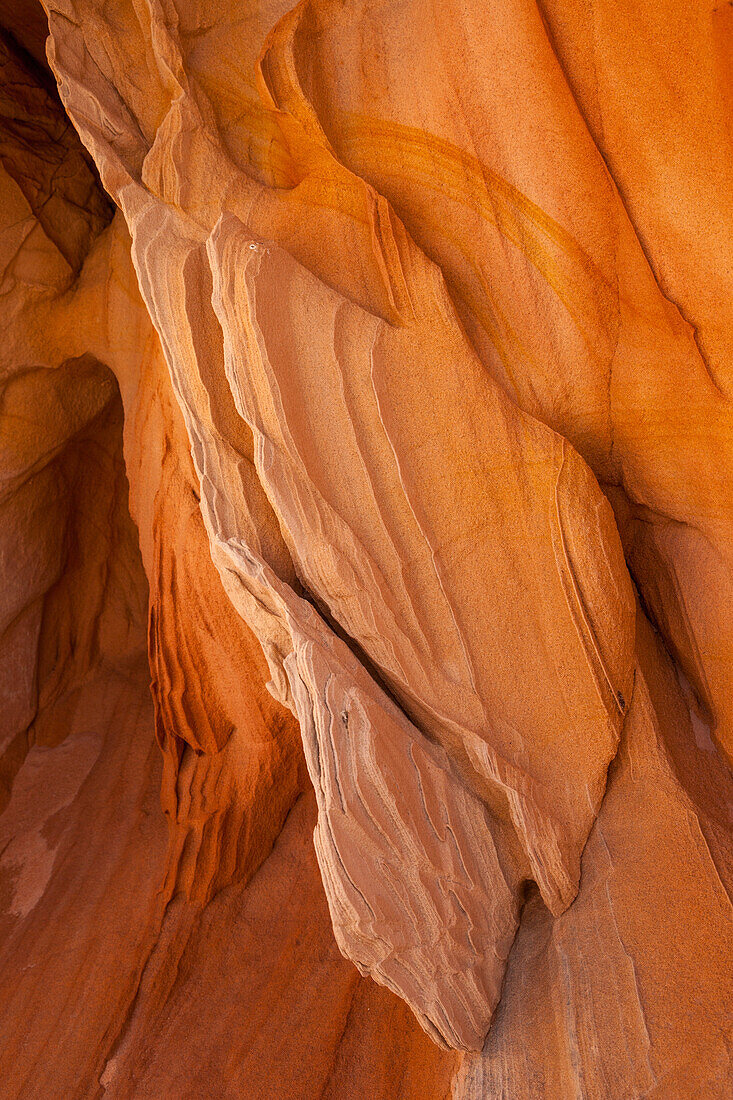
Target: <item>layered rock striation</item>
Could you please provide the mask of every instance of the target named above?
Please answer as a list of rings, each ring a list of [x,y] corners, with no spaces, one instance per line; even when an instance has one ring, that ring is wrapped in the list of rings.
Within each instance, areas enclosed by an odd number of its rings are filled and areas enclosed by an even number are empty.
[[[729,7],[606,2],[397,3],[195,4],[185,0],[43,0],[45,7],[0,5],[0,290],[5,337],[0,352],[0,714],[0,1072],[9,1098],[404,1098],[413,1100],[719,1098],[731,1095],[733,711],[733,451],[730,230],[733,217]]]

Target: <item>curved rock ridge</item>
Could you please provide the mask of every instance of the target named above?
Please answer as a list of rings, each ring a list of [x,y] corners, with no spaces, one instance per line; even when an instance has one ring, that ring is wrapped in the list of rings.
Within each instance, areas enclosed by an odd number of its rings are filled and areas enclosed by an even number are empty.
[[[319,813],[314,839],[337,942],[344,953],[368,973],[410,1002],[428,1033],[444,1047],[480,1050],[499,996],[506,960],[518,924],[517,884],[506,875],[493,844],[485,808],[456,775],[445,751],[427,741],[369,676],[348,647],[326,625],[314,609],[275,578],[264,563],[255,561],[241,545],[237,555],[271,590],[287,622],[295,647],[284,663],[300,726],[308,769],[316,794]]]
[[[0,6],[0,560],[0,985],[0,1072],[10,1098],[413,1100],[722,1099],[733,1091],[732,733],[733,641],[730,226],[733,222],[729,5],[570,0],[271,2],[216,0],[44,0],[52,83],[40,52],[44,16],[34,0]]]
[[[614,492],[627,559],[650,612],[676,654],[720,743],[731,753],[730,679],[733,657],[729,618],[718,611],[730,598],[731,462],[730,292],[722,289],[728,269],[731,159],[688,133],[690,118],[702,115],[721,135],[719,148],[728,148],[722,54],[730,37],[725,5],[700,5],[694,13],[669,14],[695,44],[695,78],[684,80],[685,62],[679,57],[675,104],[659,105],[670,49],[660,5],[642,33],[630,13],[617,22],[614,4],[604,3],[586,20],[583,2],[571,13],[518,0],[480,9],[475,5],[401,4],[386,21],[380,4],[343,5],[316,0],[299,5],[271,32],[261,64],[272,102],[321,134],[340,161],[384,194],[424,252],[439,264],[459,316],[486,368],[515,403],[562,434],[588,462],[601,483]],[[594,74],[602,70],[617,81],[617,101],[633,96],[634,111],[601,101]],[[641,44],[654,78],[618,40],[621,26]],[[594,50],[585,25],[600,26],[617,47]],[[702,180],[722,181],[696,210],[687,197],[711,186]],[[696,232],[669,224],[680,203]],[[608,167],[622,131],[627,158]],[[651,107],[635,90],[656,80]],[[655,158],[642,152],[654,133]],[[522,110],[508,106],[521,87]],[[619,71],[628,71],[628,87],[619,88]],[[461,48],[445,50],[454,35]],[[723,599],[707,599],[711,586]]]
[[[447,1047],[480,1051],[499,997],[507,957],[517,926],[518,906],[515,892],[505,878],[482,807],[450,773],[447,755],[425,740],[349,661],[346,668],[316,641],[297,639],[292,683],[308,763],[320,810],[315,842],[337,942],[345,955],[412,1005],[429,1034]]]
[[[511,405],[485,372],[462,332],[438,268],[419,251],[382,198],[341,166],[293,112],[280,120],[301,183],[284,195],[254,183],[219,154],[230,206],[243,213],[256,193],[268,216],[269,238],[241,236],[236,254],[235,214],[217,220],[204,255],[198,225],[212,211],[188,199],[182,159],[161,156],[163,131],[186,133],[186,164],[194,148],[216,150],[216,135],[185,75],[176,35],[161,23],[152,41],[179,88],[148,152],[140,128],[111,132],[75,115],[71,90],[66,101],[128,218],[141,288],[164,348],[191,437],[210,534],[219,545],[235,538],[260,553],[263,512],[286,544],[275,553],[370,660],[421,729],[456,754],[466,777],[491,810],[493,836],[511,865],[516,906],[522,877],[533,876],[552,911],[562,912],[577,891],[580,855],[603,793],[606,769],[615,751],[632,681],[633,599],[610,508],[579,458],[565,442]],[[334,270],[325,246],[324,283],[274,245],[278,230],[289,238],[293,204],[298,208],[298,233],[305,235],[311,211],[332,247]],[[284,678],[280,664],[294,644],[282,624],[264,619],[262,593],[252,592],[238,603],[270,653],[279,651],[271,673],[276,684]],[[223,463],[241,465],[230,440],[251,428],[250,496],[231,495]],[[355,284],[348,270],[335,277],[336,225],[353,238],[366,262]],[[63,91],[72,87],[59,52],[54,55]],[[307,301],[313,322],[306,331],[296,309]],[[326,207],[316,191],[324,178],[333,191]],[[541,673],[543,655],[554,654],[550,681]],[[452,472],[444,483],[423,474],[436,468]],[[334,433],[339,442],[334,464],[328,457]],[[247,219],[256,234],[264,213]],[[286,377],[298,409],[288,408]],[[514,643],[507,662],[506,637]]]
[[[296,722],[265,690],[266,665],[259,646],[228,599],[209,554],[189,446],[156,334],[139,295],[127,233],[119,215],[91,244],[76,278],[60,241],[85,239],[90,211],[67,200],[83,155],[71,142],[49,152],[59,160],[50,234],[12,174],[0,170],[0,279],[5,327],[0,356],[0,548],[4,582],[0,626],[0,1069],[3,1095],[27,1098],[201,1094],[210,1085],[195,1048],[184,1051],[189,1006],[202,1003],[222,1033],[217,1091],[241,1088],[247,1095],[270,1096],[317,1097],[346,1083],[387,1099],[398,1064],[405,1094],[418,1099],[434,1086],[447,1095],[453,1066],[424,1035],[402,1002],[361,978],[336,947],[312,847],[313,807],[301,794],[307,778]],[[197,956],[205,944],[207,963],[233,972],[225,950],[230,942],[246,957],[236,989],[227,982],[214,1000],[201,992],[210,979]],[[16,129],[2,132],[16,168],[31,170]],[[273,1041],[292,1030],[301,1034],[300,1053],[272,1049]],[[269,983],[277,971],[287,992],[279,1004]],[[287,826],[267,874],[259,874],[287,820]],[[317,1032],[307,1023],[320,996]],[[163,1040],[163,1019],[180,1037]],[[300,894],[287,893],[291,874],[298,878]],[[150,1034],[162,1036],[159,1050],[151,1048]]]
[[[577,885],[577,860],[602,793],[606,766],[613,754],[631,682],[632,597],[610,509],[573,451],[538,425],[519,419],[486,379],[456,330],[437,270],[407,253],[401,267],[414,275],[404,289],[413,313],[393,326],[347,308],[335,292],[317,286],[287,255],[247,238],[231,219],[219,222],[210,240],[215,307],[223,329],[227,371],[236,405],[253,430],[259,474],[290,541],[297,572],[307,587],[368,656],[403,704],[437,740],[458,749],[488,800],[504,800],[546,901],[554,910],[568,905]],[[557,689],[529,694],[537,680],[536,652],[560,651],[562,638],[566,651],[557,660]],[[519,596],[511,578],[530,575],[526,532],[532,530],[535,563],[542,549],[542,585]],[[288,321],[295,299],[307,298],[326,330],[323,338]],[[455,378],[443,408],[429,368],[433,358],[451,361]],[[450,460],[460,468],[460,497],[472,521],[455,509],[456,483],[425,480],[425,471],[447,467]],[[316,408],[339,441],[337,464],[325,464],[326,446]],[[579,525],[595,519],[597,544],[580,548]],[[275,295],[283,309],[276,326],[268,324]],[[299,401],[286,403],[287,385],[296,379]],[[543,738],[526,736],[527,723],[542,726]],[[571,758],[581,794],[567,781]],[[507,668],[506,637],[513,637],[512,668]],[[520,699],[512,688],[519,677],[526,685]],[[499,525],[506,543],[499,544],[490,534]],[[428,303],[427,316],[416,315],[419,301]],[[505,493],[520,507],[505,508]]]

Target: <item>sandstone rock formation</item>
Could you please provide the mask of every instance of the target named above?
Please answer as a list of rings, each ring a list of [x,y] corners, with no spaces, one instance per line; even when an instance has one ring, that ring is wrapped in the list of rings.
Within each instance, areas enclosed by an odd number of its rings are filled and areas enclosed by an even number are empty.
[[[504,0],[492,4],[303,0],[296,6],[206,0],[4,0],[0,5],[0,287],[4,333],[0,361],[0,1095],[19,1100],[240,1100],[725,1099],[733,1093],[733,778],[733,258],[733,6],[716,3]]]

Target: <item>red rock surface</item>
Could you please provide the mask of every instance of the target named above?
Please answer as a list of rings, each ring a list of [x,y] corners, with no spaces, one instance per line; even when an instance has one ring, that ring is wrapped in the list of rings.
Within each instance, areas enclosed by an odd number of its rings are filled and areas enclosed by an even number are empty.
[[[731,307],[733,7],[718,4],[509,0],[432,4],[303,0],[298,6],[178,0],[0,2],[0,563],[0,1096],[9,1100],[318,1100],[570,1100],[722,1100],[732,1094],[733,453]]]

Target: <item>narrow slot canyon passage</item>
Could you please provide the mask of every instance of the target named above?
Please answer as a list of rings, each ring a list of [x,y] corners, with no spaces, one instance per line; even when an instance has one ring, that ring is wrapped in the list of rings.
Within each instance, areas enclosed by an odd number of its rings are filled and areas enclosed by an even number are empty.
[[[733,98],[733,8],[730,4],[599,0],[303,0],[295,6],[251,0],[0,0],[0,1074],[0,1100],[724,1100],[733,1095],[733,615]]]

